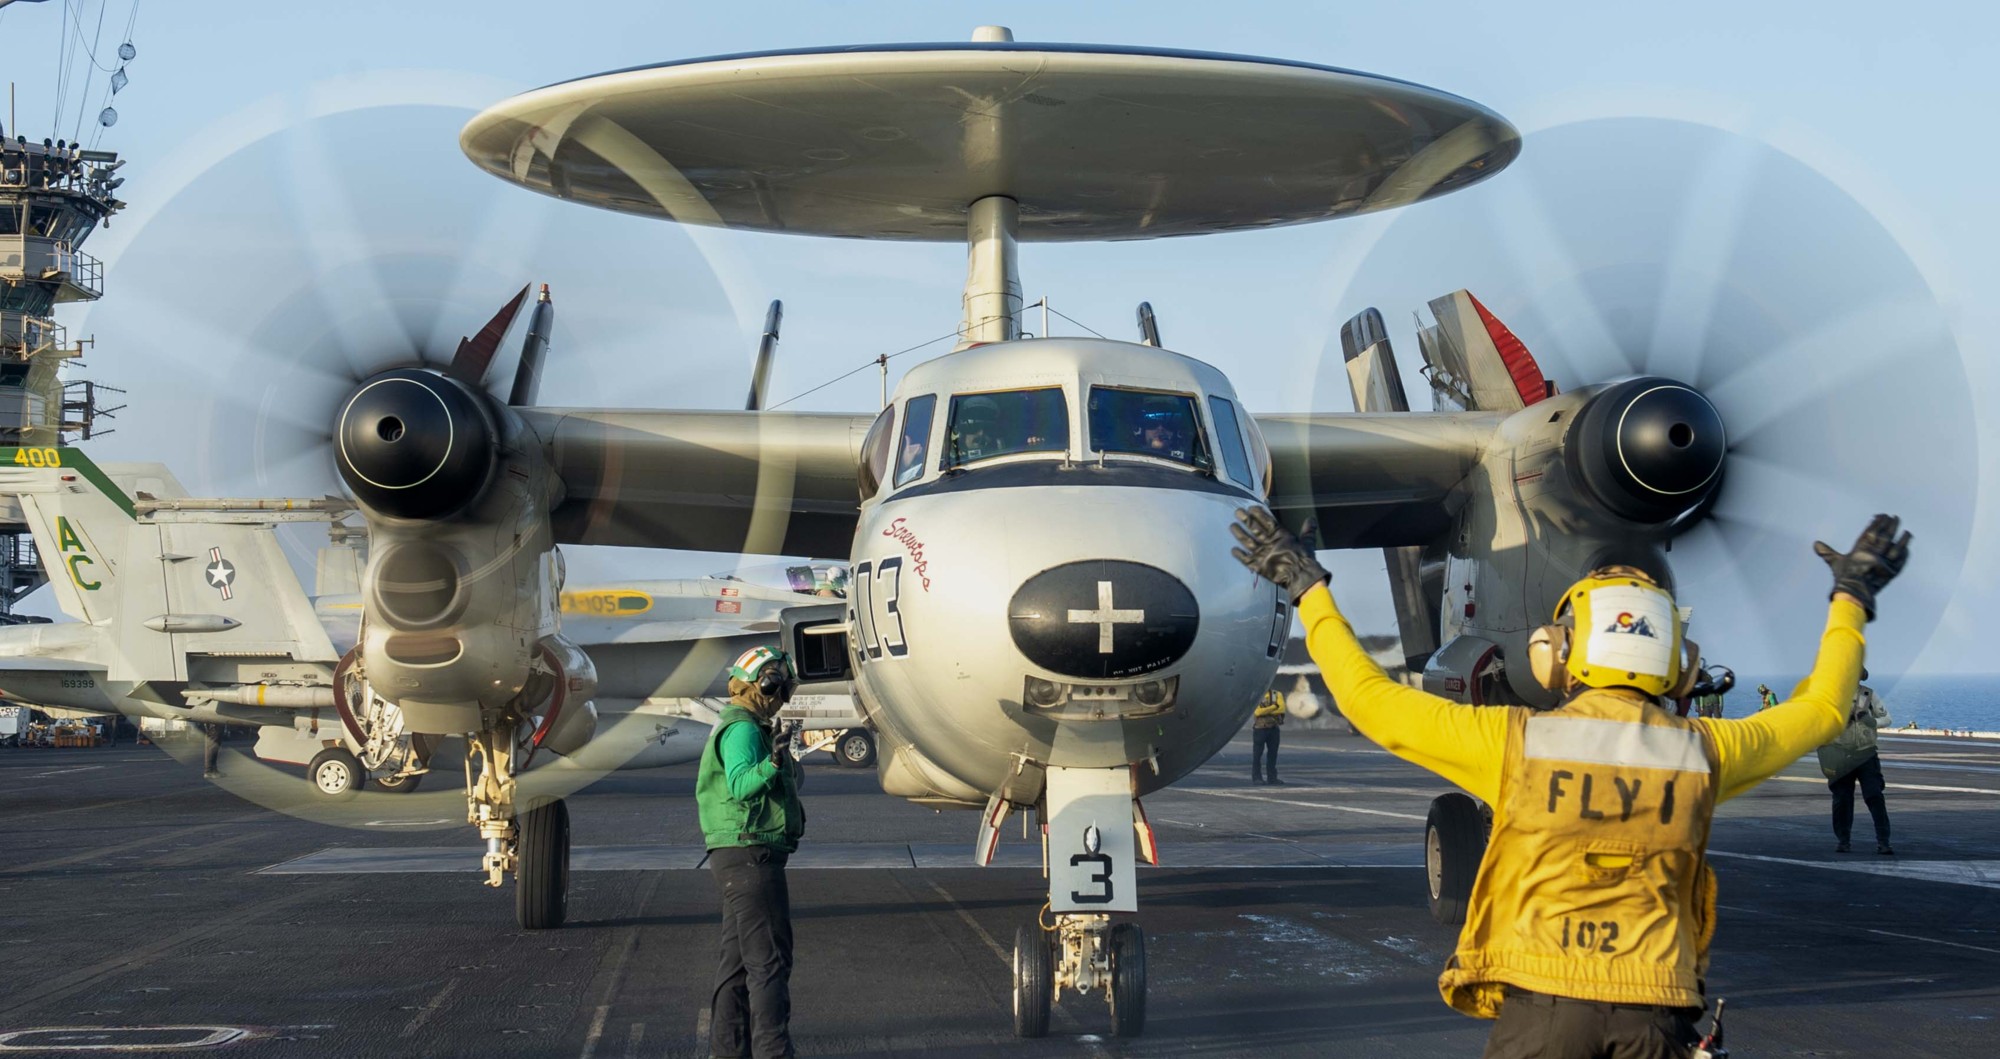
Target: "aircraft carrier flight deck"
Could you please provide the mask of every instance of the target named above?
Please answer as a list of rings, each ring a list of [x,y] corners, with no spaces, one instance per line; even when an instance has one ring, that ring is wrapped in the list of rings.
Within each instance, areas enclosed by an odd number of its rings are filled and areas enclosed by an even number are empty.
[[[512,891],[480,888],[458,809],[414,795],[357,800],[356,828],[311,823],[234,796],[157,747],[0,752],[0,904],[0,1053],[221,1052],[245,1056],[703,1056],[718,919],[715,883],[701,864],[689,766],[615,774],[572,796],[576,833],[568,926],[530,934],[513,926]],[[1015,929],[1036,915],[1038,850],[1012,819],[992,869],[970,867],[967,814],[937,814],[881,794],[871,773],[812,763],[804,790],[811,822],[790,876],[797,942],[793,1025],[801,1055],[1475,1055],[1488,1027],[1444,1007],[1435,980],[1456,935],[1428,916],[1419,839],[1438,782],[1354,737],[1301,730],[1286,737],[1283,788],[1248,784],[1248,732],[1188,780],[1146,800],[1164,866],[1141,869],[1153,991],[1145,1036],[1113,1039],[1102,1003],[1067,998],[1045,1040],[1013,1037],[1007,967]],[[1995,1055],[2000,1035],[2000,744],[1894,736],[1882,748],[1898,857],[1833,853],[1826,789],[1809,759],[1720,811],[1710,848],[1721,886],[1709,995],[1727,998],[1729,1045],[1736,1056]],[[223,784],[305,789],[299,776],[226,752]]]

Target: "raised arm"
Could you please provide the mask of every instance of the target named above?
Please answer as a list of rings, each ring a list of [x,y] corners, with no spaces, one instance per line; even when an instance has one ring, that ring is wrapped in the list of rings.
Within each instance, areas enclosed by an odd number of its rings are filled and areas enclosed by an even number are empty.
[[[1749,790],[1815,748],[1836,739],[1847,723],[1864,654],[1866,612],[1859,603],[1844,595],[1832,601],[1813,670],[1783,703],[1744,718],[1706,720],[1716,748],[1720,766],[1718,800],[1727,800]]]
[[[1849,552],[1842,553],[1819,541],[1813,548],[1828,564],[1835,580],[1827,622],[1813,670],[1786,701],[1744,720],[1707,722],[1715,742],[1720,766],[1718,800],[1725,800],[1745,792],[1790,764],[1809,750],[1833,740],[1846,725],[1854,701],[1865,650],[1864,625],[1875,617],[1875,595],[1899,573],[1908,557],[1909,533],[1897,534],[1899,519],[1877,514]]]
[[[1308,649],[1323,675],[1339,709],[1358,731],[1398,756],[1430,770],[1485,801],[1497,799],[1507,720],[1506,709],[1464,706],[1392,681],[1363,649],[1325,586],[1329,576],[1310,552],[1266,510],[1245,509],[1232,530],[1242,546],[1233,550],[1238,559],[1292,596],[1305,626]]]
[[[1339,709],[1358,731],[1395,755],[1427,769],[1489,803],[1497,799],[1507,723],[1507,709],[1462,705],[1396,682],[1364,650],[1324,584],[1314,584],[1298,602],[1309,652],[1322,672]]]

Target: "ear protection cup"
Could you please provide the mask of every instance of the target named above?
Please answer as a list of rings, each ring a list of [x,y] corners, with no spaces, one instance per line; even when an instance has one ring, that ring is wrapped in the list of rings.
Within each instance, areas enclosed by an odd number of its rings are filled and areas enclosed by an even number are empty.
[[[1681,658],[1674,684],[1667,690],[1666,697],[1672,699],[1680,699],[1688,697],[1701,677],[1699,666],[1700,652],[1698,644],[1683,637]]]
[[[1527,646],[1528,661],[1532,677],[1544,688],[1553,691],[1561,691],[1563,684],[1563,673],[1569,651],[1570,629],[1566,625],[1552,624],[1538,627],[1531,633]]]

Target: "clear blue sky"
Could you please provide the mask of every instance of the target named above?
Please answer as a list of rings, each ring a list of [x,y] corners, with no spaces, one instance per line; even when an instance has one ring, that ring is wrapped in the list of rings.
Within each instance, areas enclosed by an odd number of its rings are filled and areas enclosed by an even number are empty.
[[[1878,393],[1893,425],[1947,417],[1986,454],[1998,451],[1994,416],[1973,411],[2000,396],[1989,336],[2000,332],[1996,275],[1990,122],[1997,19],[1984,5],[1772,3],[1588,4],[845,4],[213,3],[142,0],[118,123],[101,142],[126,154],[128,212],[87,246],[109,263],[106,302],[63,319],[100,339],[89,373],[134,391],[121,430],[93,448],[103,458],[164,458],[195,490],[307,491],[243,456],[265,428],[231,433],[245,405],[270,419],[288,404],[291,382],[262,380],[215,349],[264,342],[306,316],[351,338],[369,329],[370,282],[336,270],[356,232],[395,243],[412,271],[441,260],[466,262],[438,281],[468,306],[529,278],[557,277],[566,368],[544,390],[546,402],[727,408],[739,400],[764,302],[786,300],[786,341],[772,389],[792,395],[873,357],[948,332],[956,321],[963,250],[951,245],[865,244],[727,233],[700,236],[538,199],[476,173],[451,142],[468,109],[539,84],[662,59],[820,44],[963,39],[981,22],[1011,24],[1018,39],[1122,43],[1274,55],[1372,71],[1444,88],[1494,107],[1529,135],[1523,164],[1428,216],[1156,243],[1031,248],[1022,271],[1027,293],[1108,334],[1128,334],[1135,301],[1154,302],[1170,345],[1223,367],[1256,411],[1347,410],[1332,332],[1366,302],[1381,305],[1413,386],[1419,386],[1408,314],[1428,298],[1470,284],[1557,373],[1602,373],[1588,346],[1607,324],[1565,302],[1558,263],[1516,249],[1492,262],[1467,245],[1533,244],[1555,231],[1589,243],[1595,209],[1628,218],[1659,158],[1577,132],[1581,120],[1666,119],[1696,130],[1682,186],[1664,186],[1652,232],[1667,250],[1700,256],[1706,232],[1754,231],[1782,247],[1831,209],[1833,252],[1729,256],[1727,268],[1797,273],[1794,282],[1750,286],[1803,300],[1771,340],[1880,348],[1847,326],[1822,337],[1798,316],[1838,312],[1803,292],[1883,285],[1924,303],[1885,330],[1930,329],[1919,357],[1958,351],[1932,394],[1883,388],[1897,361],[1888,355],[1813,371],[1813,397],[1786,402],[1810,356],[1794,348],[1780,370],[1731,374],[1738,406],[1772,408],[1764,435],[1868,437],[1863,493],[1767,475],[1749,571],[1733,579],[1694,543],[1676,552],[1698,601],[1697,638],[1741,640],[1742,669],[1794,669],[1810,644],[1813,594],[1795,571],[1764,592],[1765,553],[1820,535],[1846,540],[1874,507],[1900,503],[1922,537],[1927,515],[1975,542],[1965,560],[1922,571],[1938,631],[1899,643],[1885,620],[1881,646],[1924,671],[1992,670],[1986,616],[2000,600],[2000,564],[1990,546],[1995,490],[1970,514],[1927,511],[1910,490],[1970,488],[1977,466],[1954,463],[1932,481],[1919,471],[1936,457],[1900,427],[1869,434]],[[0,31],[23,130],[36,140],[52,131],[63,0],[0,9]],[[1342,592],[1365,626],[1390,627],[1378,558],[1360,554],[1340,562]],[[572,554],[572,577],[683,573],[717,566],[711,558]],[[1532,164],[1539,141],[1548,160],[1595,157],[1602,179],[1581,194]],[[876,381],[867,371],[798,407],[870,409]],[[98,58],[111,65],[131,0],[107,0]],[[1731,158],[1763,174],[1801,172],[1752,194],[1731,194]],[[69,0],[94,34],[100,0]],[[89,89],[84,129],[102,104],[103,72]],[[1836,438],[1825,451],[1847,460],[1864,447]],[[1700,306],[1682,291],[1659,297],[1663,307]],[[315,292],[300,294],[295,276],[318,271]],[[310,137],[277,131],[314,122]]]

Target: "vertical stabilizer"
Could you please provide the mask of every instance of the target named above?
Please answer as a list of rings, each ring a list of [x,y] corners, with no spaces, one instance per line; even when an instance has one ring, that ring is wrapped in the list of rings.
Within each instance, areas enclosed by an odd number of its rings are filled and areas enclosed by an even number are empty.
[[[136,522],[129,493],[77,450],[52,447],[0,447],[0,503],[13,509],[30,530],[38,557],[60,610],[73,619],[99,624],[108,624],[117,613],[124,588],[122,566]],[[178,486],[161,466],[146,465],[131,469],[130,481],[177,493]]]
[[[1440,410],[1452,409],[1515,412],[1554,393],[1529,350],[1506,326],[1466,290],[1459,290],[1429,302],[1436,325],[1419,328],[1419,341],[1433,389],[1434,406]]]
[[[1342,345],[1355,411],[1366,413],[1410,411],[1408,398],[1380,312],[1371,307],[1349,320],[1341,329]],[[1422,575],[1422,547],[1418,546],[1386,547],[1383,552],[1406,665],[1418,673],[1438,646],[1437,593],[1425,593]]]
[[[97,466],[77,448],[0,448],[0,507],[11,509],[29,528],[60,608],[72,618],[105,627],[114,649],[105,676],[114,681],[187,681],[189,654],[290,659],[297,662],[330,663],[337,657],[277,540],[272,522],[326,517],[309,509],[314,502],[190,501],[164,466],[146,464]]]

